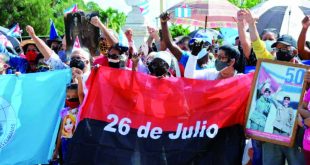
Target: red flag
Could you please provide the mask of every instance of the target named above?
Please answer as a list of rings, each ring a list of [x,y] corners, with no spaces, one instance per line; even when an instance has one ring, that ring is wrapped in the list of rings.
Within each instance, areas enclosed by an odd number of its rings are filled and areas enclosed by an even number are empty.
[[[205,81],[180,78],[159,79],[149,75],[105,67],[101,67],[92,71],[87,83],[89,92],[80,111],[80,121],[72,139],[72,144],[68,151],[68,163],[87,164],[91,162],[104,162],[108,164],[131,165],[140,164],[209,164],[213,162],[220,164],[241,164],[244,147],[241,145],[245,139],[242,125],[244,125],[245,111],[250,91],[253,73],[219,81]]]
[[[76,49],[77,49],[81,48],[78,36],[77,35],[73,46],[73,47],[72,51]]]
[[[155,77],[130,71],[118,70],[105,67],[100,67],[97,71],[93,71],[88,81],[89,92],[80,114],[80,120],[87,118],[108,122],[107,117],[110,114],[116,114],[121,118],[125,117],[129,118],[133,121],[130,127],[137,128],[149,120],[155,126],[160,126],[166,131],[175,131],[177,123],[184,123],[184,126],[194,125],[196,121],[200,121],[207,120],[208,124],[212,123],[217,124],[220,128],[230,126],[236,124],[244,124],[245,112],[250,91],[253,74],[244,75],[224,80],[210,81],[205,81],[180,78],[158,79]]]

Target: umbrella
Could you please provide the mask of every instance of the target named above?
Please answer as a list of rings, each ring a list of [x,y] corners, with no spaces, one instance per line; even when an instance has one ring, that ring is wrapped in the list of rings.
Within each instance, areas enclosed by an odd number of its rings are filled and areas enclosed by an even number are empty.
[[[239,9],[235,6],[226,0],[186,0],[184,1],[179,3],[167,10],[170,13],[174,13],[178,10],[177,9],[186,7],[187,8],[191,10],[191,12],[190,17],[176,17],[175,14],[172,14],[172,19],[170,20],[174,23],[178,24],[182,24],[201,27],[209,28],[226,27],[232,27],[236,28],[237,26],[237,21],[236,16]]]
[[[297,40],[302,26],[301,22],[305,15],[310,15],[310,1],[300,0],[293,1],[289,0],[269,0],[254,7],[251,10],[253,14],[259,17],[257,25],[258,32],[261,34],[264,29],[272,28],[277,29],[277,31],[280,35],[287,34],[291,35],[295,39]],[[310,40],[310,34],[307,35],[307,40]]]
[[[198,29],[200,30],[196,30],[190,33],[189,36],[196,39],[200,40],[204,40],[202,41],[207,42],[205,41],[209,42],[211,44],[212,44],[212,40],[215,39],[220,39],[222,38],[221,34],[217,31],[213,29]]]

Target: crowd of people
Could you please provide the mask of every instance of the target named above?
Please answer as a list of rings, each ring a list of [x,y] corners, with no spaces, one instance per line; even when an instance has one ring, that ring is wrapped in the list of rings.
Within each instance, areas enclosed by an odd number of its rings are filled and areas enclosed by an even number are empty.
[[[102,66],[139,72],[160,78],[179,77],[204,80],[215,80],[224,79],[244,74],[246,66],[255,66],[258,59],[269,59],[301,64],[301,59],[306,60],[310,59],[310,49],[306,43],[306,34],[310,24],[310,16],[306,16],[302,22],[303,27],[297,43],[292,36],[286,35],[279,36],[277,29],[266,29],[260,36],[256,27],[257,20],[249,10],[242,9],[237,14],[239,36],[235,39],[235,45],[222,45],[218,47],[214,44],[185,36],[173,41],[168,28],[169,13],[160,14],[161,30],[148,26],[148,40],[137,48],[134,42],[133,30],[127,28],[125,35],[128,41],[128,45],[121,43],[118,39],[100,20],[97,16],[92,17],[90,23],[101,30],[100,45],[101,53],[96,57],[92,57],[88,49],[84,48],[75,48],[68,54],[64,37],[62,41],[57,40],[45,42],[37,36],[33,27],[28,25],[25,29],[32,39],[21,45],[23,52],[19,53],[0,43],[0,74],[22,74],[49,71],[72,68],[72,83],[68,86],[65,107],[61,112],[62,120],[53,159],[66,159],[67,147],[74,133],[77,124],[77,115],[79,107],[88,91],[85,83],[92,69]],[[286,161],[291,165],[310,164],[310,129],[310,106],[309,102],[310,92],[306,92],[302,106],[298,110],[299,114],[298,121],[299,126],[296,137],[296,142],[292,148],[267,142],[252,140],[252,144],[254,153],[249,164],[282,165]],[[263,112],[257,112],[256,118],[251,119],[251,126],[257,130],[262,130],[266,123],[263,122],[270,110],[270,101],[278,108],[289,108],[290,97],[283,98],[283,105],[269,99],[270,89],[264,88],[258,101],[262,103],[258,108]],[[283,134],[287,133],[275,125],[274,133]],[[305,82],[310,82],[310,74],[306,73]],[[292,121],[292,116],[287,117]]]

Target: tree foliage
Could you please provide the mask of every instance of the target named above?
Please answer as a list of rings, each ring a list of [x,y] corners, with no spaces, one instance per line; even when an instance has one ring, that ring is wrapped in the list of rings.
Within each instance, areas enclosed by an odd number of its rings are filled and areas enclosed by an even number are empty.
[[[76,4],[78,5],[78,9],[86,12],[93,11],[99,11],[99,16],[103,23],[108,23],[109,27],[115,30],[120,30],[122,26],[124,26],[126,19],[126,15],[115,10],[111,8],[104,10],[99,7],[96,3],[92,2],[85,4],[83,0],[0,0],[0,17],[1,23],[0,25],[9,28],[18,22],[23,31],[24,31],[22,35],[28,35],[25,29],[26,25],[30,25],[34,27],[37,35],[43,35],[45,36],[49,34],[50,26],[50,19],[53,20],[59,35],[63,35],[65,33],[64,22],[64,10]]]
[[[19,24],[21,28],[25,28],[26,25],[32,25],[36,30],[37,34],[41,35],[43,34],[47,34],[49,30],[48,25],[49,27],[49,20],[52,16],[52,9],[48,6],[52,5],[50,0],[22,0],[24,1],[18,0],[1,0],[0,3],[0,14],[1,26],[8,27],[8,28],[12,27],[13,24],[19,23]],[[27,34],[24,29],[24,35]]]
[[[190,31],[189,27],[184,27],[181,25],[172,24],[169,28],[169,30],[171,34],[172,38],[174,38],[180,36],[187,36],[190,32]]]
[[[240,8],[244,8],[248,9],[253,7],[262,2],[262,0],[227,0],[230,2]]]
[[[118,32],[125,24],[126,20],[126,15],[122,12],[118,12],[117,10],[110,8],[109,8],[106,10],[102,10],[97,4],[93,2],[89,2],[88,4],[87,2],[87,9],[90,11],[97,11],[99,14],[100,20],[110,28]]]

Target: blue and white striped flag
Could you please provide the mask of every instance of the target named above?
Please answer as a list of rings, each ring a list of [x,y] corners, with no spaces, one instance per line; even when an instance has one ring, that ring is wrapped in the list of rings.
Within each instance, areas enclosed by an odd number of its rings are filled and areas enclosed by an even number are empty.
[[[184,17],[191,17],[191,8],[190,8],[186,5],[179,8],[176,8],[175,11],[175,17],[183,18]]]

